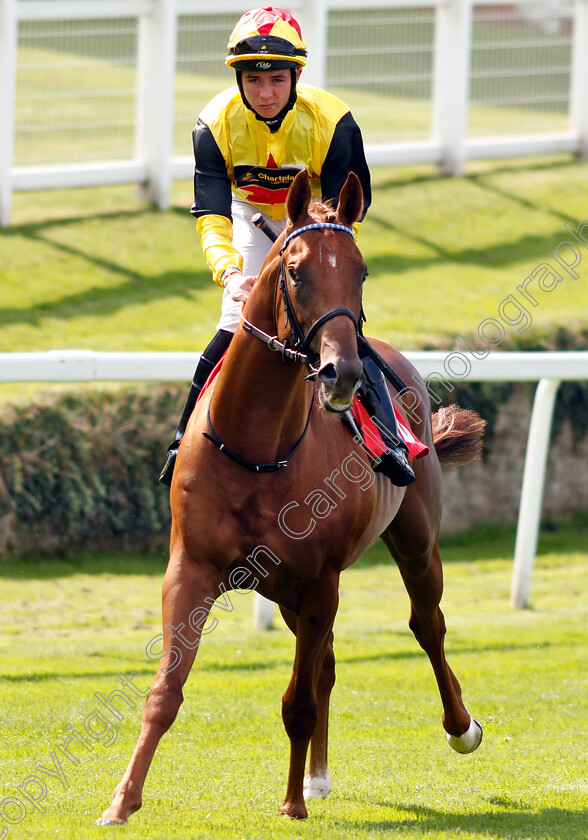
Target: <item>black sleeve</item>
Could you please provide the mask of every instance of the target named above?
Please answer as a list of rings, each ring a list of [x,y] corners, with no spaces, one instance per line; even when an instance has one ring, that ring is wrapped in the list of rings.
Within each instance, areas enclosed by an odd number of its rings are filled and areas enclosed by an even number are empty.
[[[365,154],[361,132],[351,113],[347,112],[337,124],[329,149],[321,170],[321,189],[323,201],[333,200],[336,204],[341,189],[350,171],[355,172],[360,180],[363,192],[364,208],[360,221],[363,219],[371,202],[371,182],[369,169],[365,158]]]
[[[203,121],[199,119],[192,135],[195,161],[194,178],[194,201],[190,212],[196,217],[212,214],[220,215],[232,219],[231,208],[231,184],[227,174],[225,161],[219,148],[209,128]]]

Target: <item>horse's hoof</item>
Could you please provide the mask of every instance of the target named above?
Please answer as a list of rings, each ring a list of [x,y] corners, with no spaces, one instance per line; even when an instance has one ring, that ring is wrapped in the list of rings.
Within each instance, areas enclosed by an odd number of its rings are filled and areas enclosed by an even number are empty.
[[[101,817],[94,823],[99,826],[120,826],[127,825],[127,821],[113,819],[109,818]]]
[[[285,802],[281,807],[279,812],[281,816],[291,819],[306,820],[308,816],[308,812],[304,803]]]
[[[326,798],[332,790],[332,781],[327,770],[324,776],[314,776],[306,775],[304,779],[304,794],[305,798]]]
[[[446,732],[445,737],[450,746],[457,752],[461,754],[467,754],[476,750],[479,746],[482,740],[483,732],[481,725],[472,717],[471,722],[467,731],[460,736],[453,736]]]

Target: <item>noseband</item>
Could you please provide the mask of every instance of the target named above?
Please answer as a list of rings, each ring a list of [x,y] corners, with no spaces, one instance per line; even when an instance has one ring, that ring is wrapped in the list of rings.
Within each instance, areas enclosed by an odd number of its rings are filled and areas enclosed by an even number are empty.
[[[286,318],[286,326],[290,324],[292,343],[287,339],[283,342],[278,341],[277,335],[271,336],[260,330],[241,316],[244,329],[264,341],[270,349],[282,352],[283,361],[291,360],[310,365],[317,354],[311,350],[310,345],[316,334],[323,325],[337,316],[344,315],[352,320],[357,334],[361,334],[361,322],[364,318],[362,309],[359,323],[353,312],[348,307],[335,307],[317,318],[312,325],[305,336],[291,300],[286,280],[286,269],[283,257],[284,252],[292,240],[301,234],[311,230],[323,230],[328,229],[346,232],[355,240],[354,231],[350,228],[336,223],[318,222],[298,228],[287,236],[280,250],[280,263],[276,295],[279,288],[283,301]]]

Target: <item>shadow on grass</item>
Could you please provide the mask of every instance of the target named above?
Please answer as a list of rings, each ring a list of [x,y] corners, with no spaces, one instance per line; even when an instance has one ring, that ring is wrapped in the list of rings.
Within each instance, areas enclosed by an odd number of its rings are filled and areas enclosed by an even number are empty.
[[[86,551],[62,557],[31,556],[22,558],[0,559],[0,579],[25,580],[40,580],[71,577],[80,574],[92,576],[131,576],[135,575],[163,577],[168,557],[166,550],[158,554],[112,553]],[[489,524],[480,526],[458,535],[442,538],[440,542],[441,553],[444,564],[502,560],[510,563],[513,557],[516,532],[516,525]],[[585,553],[588,542],[588,524],[585,517],[579,516],[560,523],[546,522],[541,532],[537,555]],[[341,586],[345,586],[345,576],[357,569],[373,568],[379,565],[396,565],[383,542],[379,541],[342,575]]]
[[[519,803],[499,801],[505,807],[504,811],[488,811],[476,814],[453,814],[422,806],[400,806],[392,802],[382,802],[377,804],[407,812],[407,818],[395,820],[334,821],[334,825],[343,831],[384,833],[390,831],[409,831],[411,837],[429,837],[438,832],[447,837],[456,837],[462,834],[478,834],[482,837],[501,838],[545,838],[551,840],[577,840],[587,837],[586,822],[586,811],[574,811],[561,808],[546,808],[535,811],[529,810]]]
[[[112,679],[114,670],[110,670],[100,671],[72,672],[70,673],[56,672],[44,672],[12,675],[6,674],[0,676],[0,683],[20,684],[21,683],[40,683],[44,682],[81,680],[92,679]],[[140,669],[133,665],[135,677],[141,677],[154,678],[156,670],[155,662],[153,668]],[[121,673],[125,669],[120,666]]]
[[[48,318],[63,320],[86,313],[96,316],[112,314],[134,303],[146,304],[153,300],[164,301],[170,298],[192,300],[194,291],[209,288],[211,281],[208,269],[199,271],[190,268],[185,271],[166,272],[145,274],[128,268],[115,259],[106,259],[86,249],[54,240],[46,234],[53,228],[60,229],[86,221],[108,221],[125,220],[158,213],[150,207],[142,210],[123,211],[75,216],[22,225],[0,232],[0,238],[20,237],[34,244],[41,244],[52,249],[57,259],[60,254],[82,260],[103,272],[122,278],[126,280],[115,287],[102,288],[98,286],[64,296],[56,300],[41,303],[28,307],[0,307],[0,323],[4,326],[19,324],[36,325],[41,319]],[[172,208],[171,213],[179,214],[180,208]]]
[[[432,266],[444,264],[483,267],[506,267],[524,261],[538,264],[549,260],[551,251],[569,235],[565,229],[550,239],[543,236],[529,234],[510,241],[490,246],[485,245],[479,249],[469,248],[450,250],[443,248],[432,240],[383,218],[371,212],[369,221],[387,232],[393,232],[405,239],[425,247],[433,254],[418,256],[385,253],[378,255],[370,255],[368,259],[370,273],[375,276],[393,271],[395,275],[406,271],[423,270]],[[569,221],[578,224],[570,216]]]
[[[266,657],[249,661],[221,662],[209,661],[205,654],[196,660],[193,672],[240,674],[285,670],[289,672],[292,667],[292,656],[273,658]],[[381,663],[400,663],[415,660],[426,662],[426,656],[414,640],[414,650],[405,650],[365,655],[345,656],[345,641],[341,640],[338,647],[337,667],[342,670],[345,666]],[[15,684],[47,682],[55,680],[80,680],[112,677],[112,671],[90,671],[69,673],[41,671],[37,673],[17,674],[13,675],[7,674],[0,676],[0,682]],[[452,646],[450,653],[452,660],[461,655],[495,653],[502,654],[537,650],[536,641],[525,644],[514,643],[467,646]],[[156,668],[141,668],[133,664],[133,672],[138,676],[154,677]],[[581,647],[579,640],[575,646],[566,641],[566,651],[571,647]],[[559,646],[544,642],[541,649]],[[294,651],[294,637],[289,640]]]
[[[480,561],[493,561],[501,559],[506,562],[511,562],[514,555],[516,532],[516,524],[491,523],[478,526],[457,535],[442,536],[439,545],[444,565]],[[588,542],[588,521],[584,514],[559,522],[546,521],[542,523],[537,551],[537,557],[554,553],[558,554],[585,553]],[[356,562],[353,568],[372,568],[377,565],[388,565],[395,564],[382,542],[378,542]]]
[[[17,236],[52,249],[55,254],[79,259],[113,276],[123,278],[122,282],[114,288],[95,287],[27,308],[15,307],[0,308],[0,322],[4,325],[24,324],[36,325],[42,317],[63,320],[88,312],[94,316],[112,314],[135,302],[144,304],[154,300],[180,299],[192,300],[194,291],[211,286],[209,270],[165,272],[155,275],[133,271],[113,258],[107,259],[81,247],[56,241],[49,235],[52,228],[59,229],[89,220],[102,220],[109,222],[150,216],[159,212],[149,207],[144,209],[81,215],[21,225],[0,233],[4,237]],[[377,254],[369,258],[370,270],[373,275],[419,270],[442,264],[481,266],[507,266],[525,259],[543,262],[565,234],[563,221],[575,222],[574,218],[555,210],[549,211],[562,222],[562,231],[550,241],[539,235],[521,236],[515,240],[479,248],[445,249],[418,231],[407,230],[387,217],[378,216],[372,206],[368,221],[384,233],[392,231],[405,238],[427,248],[430,253],[424,256]],[[489,173],[465,176],[481,190],[490,191],[508,200],[532,209],[543,209],[507,190],[492,184],[490,176],[503,171],[521,171],[514,167],[495,168]],[[438,180],[439,176],[429,175],[406,180],[389,181],[375,185],[374,191],[385,190],[392,185],[405,184],[410,186],[421,181]],[[547,170],[572,164],[562,162],[523,167],[527,171]],[[170,212],[185,217],[187,210],[174,206]]]
[[[109,554],[102,552],[85,552],[57,558],[34,556],[0,560],[0,579],[25,580],[48,580],[58,578],[65,578],[77,575],[102,576],[135,576],[133,575],[163,577],[167,564],[167,552],[163,555],[133,554]]]
[[[463,180],[481,191],[490,193],[527,210],[547,212],[561,223],[562,229],[550,239],[539,235],[528,235],[489,247],[485,245],[480,249],[466,248],[447,249],[423,235],[421,231],[408,229],[401,224],[395,224],[390,217],[376,214],[373,205],[369,213],[369,221],[385,232],[393,232],[405,239],[428,249],[431,254],[419,257],[383,254],[370,257],[369,264],[371,274],[410,271],[416,269],[424,269],[439,263],[445,263],[489,267],[505,267],[525,260],[543,262],[548,259],[553,247],[570,236],[563,226],[567,222],[576,226],[578,221],[574,216],[530,200],[503,186],[496,184],[493,180],[496,175],[510,173],[552,171],[557,168],[573,168],[577,166],[575,160],[559,161],[541,161],[534,164],[494,166],[489,171],[466,174]],[[410,188],[417,184],[439,181],[444,177],[434,173],[428,173],[405,179],[401,177],[373,184],[374,193],[405,187]]]
[[[470,161],[463,179],[476,181],[480,179],[506,173],[511,174],[522,172],[531,172],[552,171],[556,169],[577,168],[577,160],[573,157],[568,157],[560,160],[542,157],[536,160],[528,158],[518,158],[509,163],[492,161],[489,167],[481,172],[471,171],[484,163]],[[396,177],[391,177],[381,181],[376,178],[372,188],[374,192],[383,191],[403,186],[445,180],[452,181],[454,176],[441,174],[436,168],[424,164],[423,170],[416,173],[412,167],[406,168],[402,167],[398,168]]]
[[[126,279],[114,287],[94,287],[65,296],[57,300],[40,303],[29,307],[0,307],[0,322],[5,327],[17,324],[36,325],[43,319],[48,318],[66,321],[70,318],[78,318],[85,313],[94,316],[111,315],[133,304],[145,304],[155,300],[163,302],[167,299],[193,300],[194,291],[208,287],[211,283],[209,271],[187,271],[163,272],[153,275],[131,271],[113,261],[104,259],[72,247],[42,240],[58,251],[63,251],[92,263],[95,267]]]

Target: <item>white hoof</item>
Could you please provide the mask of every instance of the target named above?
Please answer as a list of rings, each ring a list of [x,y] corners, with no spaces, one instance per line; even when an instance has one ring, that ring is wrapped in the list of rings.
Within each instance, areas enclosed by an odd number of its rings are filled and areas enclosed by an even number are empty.
[[[106,818],[102,817],[96,820],[95,824],[99,826],[122,826],[128,823],[118,820]]]
[[[315,776],[313,777],[309,775],[305,776],[303,790],[305,798],[326,798],[332,789],[332,781],[327,770],[324,776]]]
[[[445,737],[450,746],[457,752],[461,754],[467,754],[476,750],[482,741],[483,733],[482,727],[475,719],[471,718],[471,722],[467,731],[460,736],[453,736],[446,732]]]

